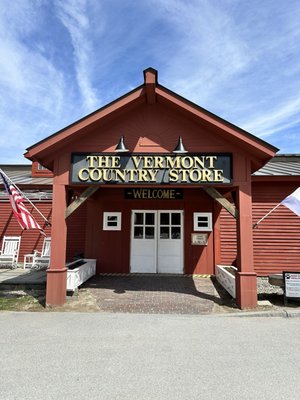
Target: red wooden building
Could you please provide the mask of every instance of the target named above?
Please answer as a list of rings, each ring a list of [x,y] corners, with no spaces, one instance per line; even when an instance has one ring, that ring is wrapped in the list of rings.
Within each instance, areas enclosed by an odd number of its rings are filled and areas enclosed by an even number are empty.
[[[237,302],[241,308],[256,307],[256,276],[286,270],[299,269],[300,235],[300,218],[282,206],[254,229],[253,224],[299,186],[300,157],[289,155],[274,156],[278,149],[181,97],[158,83],[156,71],[149,67],[144,73],[144,83],[124,96],[27,149],[25,156],[34,162],[32,170],[27,166],[1,166],[7,175],[36,202],[38,207],[52,221],[52,229],[46,227],[48,235],[52,237],[51,263],[47,273],[47,305],[60,305],[66,301],[66,262],[81,254],[86,258],[97,258],[97,273],[132,273],[214,274],[215,265],[237,265]],[[10,207],[2,193],[0,210],[1,226],[0,235],[22,234],[20,259],[42,243],[37,231],[21,232],[12,216]]]

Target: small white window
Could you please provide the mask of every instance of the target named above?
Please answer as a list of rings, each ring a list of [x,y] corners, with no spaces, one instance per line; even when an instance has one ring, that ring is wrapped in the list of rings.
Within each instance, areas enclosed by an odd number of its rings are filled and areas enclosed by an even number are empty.
[[[121,230],[121,212],[104,212],[103,215],[103,230]]]
[[[212,213],[194,213],[194,231],[212,231]]]
[[[48,169],[39,163],[37,165],[37,169],[40,170],[48,170]]]

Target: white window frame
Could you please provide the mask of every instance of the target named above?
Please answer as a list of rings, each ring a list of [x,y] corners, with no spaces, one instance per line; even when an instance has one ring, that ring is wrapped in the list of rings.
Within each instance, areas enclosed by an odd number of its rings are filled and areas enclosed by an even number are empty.
[[[122,213],[120,212],[103,212],[103,230],[117,231],[121,230],[121,221]],[[116,217],[116,225],[114,226],[110,226],[109,223],[109,217]]]
[[[212,231],[212,213],[202,212],[195,212],[193,213],[194,231]],[[205,227],[198,226],[198,217],[203,217],[207,218],[207,226]]]
[[[44,170],[42,171],[47,170],[45,171],[49,170],[41,164],[39,163],[37,163],[37,170],[41,171]]]

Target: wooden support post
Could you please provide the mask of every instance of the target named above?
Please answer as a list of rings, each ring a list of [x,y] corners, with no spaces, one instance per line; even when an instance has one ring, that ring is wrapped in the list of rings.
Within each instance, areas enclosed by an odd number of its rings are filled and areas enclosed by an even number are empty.
[[[257,305],[257,283],[256,274],[254,270],[253,245],[252,214],[252,206],[251,181],[238,188],[237,196],[239,211],[239,216],[237,222],[237,264],[238,270],[236,274],[236,287],[237,303],[240,309],[246,309],[255,308]]]
[[[214,202],[214,224],[213,229],[214,235],[213,233],[214,245],[214,266],[216,269],[216,265],[221,264],[221,237],[220,220],[220,216],[221,210],[222,208],[220,204],[216,202]]]
[[[64,304],[66,300],[66,289],[67,269],[65,265],[66,261],[66,252],[67,230],[66,221],[64,217],[66,206],[66,187],[62,184],[53,182],[53,211],[52,218],[51,241],[51,249],[50,266],[47,272],[46,303],[47,306],[59,306]]]

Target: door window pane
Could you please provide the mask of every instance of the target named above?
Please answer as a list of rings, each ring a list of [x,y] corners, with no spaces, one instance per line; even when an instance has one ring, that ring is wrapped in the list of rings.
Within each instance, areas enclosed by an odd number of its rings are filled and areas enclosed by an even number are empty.
[[[134,224],[137,225],[143,225],[143,219],[144,221],[143,216],[144,216],[143,213],[135,213],[134,220]]]
[[[169,213],[161,213],[160,216],[160,224],[163,225],[169,225],[170,221],[169,217]]]
[[[134,227],[134,239],[143,239],[143,227]]]
[[[146,225],[154,225],[155,218],[154,217],[154,213],[146,213]]]
[[[181,227],[177,226],[179,227],[172,227],[171,230],[171,238],[174,239],[180,239],[181,237]]]
[[[180,225],[181,223],[181,218],[179,217],[181,217],[180,213],[172,213],[171,216],[171,224],[174,225]]]
[[[169,227],[160,227],[160,238],[163,239],[169,239]]]
[[[148,239],[154,239],[154,227],[146,227],[145,230],[145,238]]]

